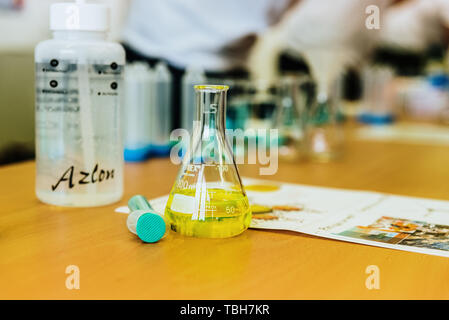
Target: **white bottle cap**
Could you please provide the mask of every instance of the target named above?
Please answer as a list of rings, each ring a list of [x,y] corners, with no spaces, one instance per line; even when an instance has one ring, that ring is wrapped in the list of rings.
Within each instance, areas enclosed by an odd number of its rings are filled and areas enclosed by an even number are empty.
[[[108,6],[100,4],[89,4],[82,0],[78,0],[74,3],[57,3],[50,6],[50,29],[54,31],[70,30],[77,31],[94,31],[105,32],[109,30],[110,20],[110,12]]]
[[[168,68],[167,64],[163,62],[158,62],[155,67],[154,73],[156,78],[156,81],[171,81],[171,77],[172,78],[170,70]]]

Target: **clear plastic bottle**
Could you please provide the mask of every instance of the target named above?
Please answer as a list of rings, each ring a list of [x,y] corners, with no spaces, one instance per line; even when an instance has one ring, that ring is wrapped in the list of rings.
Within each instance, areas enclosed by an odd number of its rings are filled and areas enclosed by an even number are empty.
[[[183,76],[182,81],[182,109],[181,113],[182,119],[182,128],[188,130],[191,134],[193,127],[193,122],[195,119],[195,93],[194,86],[204,83],[206,81],[206,77],[203,70],[199,68],[193,66],[189,66]]]
[[[109,7],[98,4],[87,4],[82,0],[75,3],[66,3],[52,4],[50,12],[50,26],[53,33],[53,39],[38,43],[35,52],[36,78],[36,193],[38,198],[45,203],[64,206],[95,206],[106,205],[120,200],[123,192],[123,152],[120,119],[120,104],[125,53],[121,45],[106,41],[109,24]]]
[[[170,193],[165,211],[165,215],[169,221],[173,230],[181,234],[189,236],[213,238],[223,238],[238,235],[247,229],[251,221],[251,212],[247,196],[244,190],[232,152],[225,135],[225,115],[227,86],[200,85],[195,87],[197,100],[197,115],[190,146],[185,156],[177,178]]]
[[[166,64],[161,62],[156,65],[154,70],[153,87],[152,91],[153,93],[153,97],[152,104],[150,108],[151,112],[151,141],[152,139],[151,151],[152,155],[159,156],[168,156],[170,151],[171,118],[172,114],[171,110],[172,102],[172,76]]]
[[[125,161],[133,162],[146,160],[150,156],[151,144],[151,129],[152,125],[151,120],[151,112],[150,108],[153,97],[152,89],[154,78],[153,72],[145,62],[138,62],[126,65],[125,76],[124,93],[125,99],[123,111],[124,127],[124,133]]]

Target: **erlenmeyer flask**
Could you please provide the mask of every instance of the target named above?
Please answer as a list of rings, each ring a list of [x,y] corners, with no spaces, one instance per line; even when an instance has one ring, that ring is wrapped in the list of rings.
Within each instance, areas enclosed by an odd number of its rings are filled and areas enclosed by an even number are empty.
[[[313,160],[320,162],[328,162],[338,158],[343,154],[344,140],[344,133],[338,119],[338,111],[340,100],[340,84],[337,80],[328,90],[323,90],[319,84],[316,89],[316,97],[309,111],[308,121],[306,131],[306,138],[308,146],[308,156]]]
[[[197,110],[191,141],[176,180],[170,193],[165,211],[165,215],[170,222],[172,230],[184,235],[197,237],[222,238],[238,235],[248,228],[251,221],[251,213],[247,196],[244,190],[232,152],[225,135],[225,115],[227,86],[217,85],[195,85]]]
[[[281,78],[278,90],[279,102],[275,118],[274,128],[279,129],[279,157],[284,160],[289,161],[295,161],[303,157],[306,153],[305,138],[306,112],[306,102],[305,91],[302,87],[306,85],[308,80],[304,77],[293,75],[288,75]]]

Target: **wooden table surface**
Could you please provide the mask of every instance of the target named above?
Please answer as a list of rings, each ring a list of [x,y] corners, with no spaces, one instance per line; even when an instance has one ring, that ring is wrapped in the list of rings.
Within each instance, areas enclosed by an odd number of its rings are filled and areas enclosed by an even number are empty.
[[[250,230],[235,238],[211,240],[182,237],[172,232],[162,241],[156,244],[144,244],[126,229],[126,215],[114,212],[114,208],[124,204],[134,194],[141,193],[151,198],[168,194],[178,169],[166,159],[156,159],[140,164],[126,164],[125,194],[121,202],[107,207],[82,209],[53,207],[39,202],[34,195],[34,162],[0,167],[0,299],[344,299],[348,298],[363,299],[449,299],[449,259],[445,258],[323,239],[291,232]],[[340,162],[321,164],[306,162],[292,164],[281,163],[277,174],[265,179],[313,185],[378,191],[397,194],[449,200],[449,147],[356,141],[351,139],[347,144],[346,155]],[[368,265],[377,265],[380,270],[380,290],[368,290],[364,284],[368,275],[364,272]],[[65,285],[68,276],[65,272],[68,265],[77,265],[80,270],[80,290],[68,290]],[[241,168],[241,176],[258,177],[258,166]]]

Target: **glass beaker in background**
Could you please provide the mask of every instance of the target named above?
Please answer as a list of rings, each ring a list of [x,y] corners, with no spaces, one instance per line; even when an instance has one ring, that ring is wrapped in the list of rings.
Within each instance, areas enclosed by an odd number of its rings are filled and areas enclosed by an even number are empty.
[[[284,160],[291,161],[297,160],[305,156],[306,150],[305,135],[305,131],[307,107],[307,85],[311,84],[310,78],[304,75],[291,74],[281,77],[279,84],[278,91],[279,102],[276,113],[274,117],[274,128],[279,130],[279,157]]]
[[[310,105],[312,93],[310,89],[313,85],[311,77],[301,74],[290,74],[282,77],[279,82],[265,91],[257,91],[257,83],[247,79],[228,79],[224,80],[208,79],[208,83],[223,83],[230,87],[226,117],[226,129],[241,130],[245,133],[245,145],[230,140],[235,156],[257,153],[257,147],[261,142],[268,149],[274,142],[268,133],[270,129],[278,129],[278,137],[276,143],[279,147],[279,157],[289,161],[299,159],[306,154],[305,127],[307,115],[307,105]],[[227,138],[233,138],[230,134]]]
[[[373,66],[363,69],[363,104],[362,109],[358,117],[358,120],[363,123],[376,125],[383,124],[388,124],[394,122],[395,114],[393,107],[394,101],[393,72],[389,67]]]
[[[245,132],[249,118],[250,102],[250,84],[248,80],[244,79],[228,79],[223,82],[229,87],[228,94],[228,104],[226,112],[226,130],[233,130],[233,134],[238,131]],[[242,143],[237,143],[237,139],[234,134],[227,136],[229,142],[232,147],[235,156],[240,158],[246,156],[247,140]]]
[[[257,143],[264,141],[268,146],[270,142],[267,138],[266,132],[273,128],[275,111],[278,103],[277,88],[272,88],[267,92],[258,92],[254,83],[248,79],[217,79],[208,79],[208,82],[214,84],[221,83],[229,86],[228,102],[228,106],[226,114],[226,129],[237,130],[243,130],[245,137],[245,142],[243,146],[235,141],[230,141],[235,155],[240,156],[250,153],[256,152]],[[229,138],[234,139],[230,135]]]
[[[254,155],[257,151],[257,149],[263,146],[260,144],[265,144],[265,147],[268,151],[272,142],[269,132],[274,126],[275,121],[274,120],[279,100],[276,87],[271,87],[267,90],[262,92],[257,90],[256,83],[248,81],[248,91],[247,95],[248,101],[248,107],[247,118],[245,122],[245,149],[246,153]],[[278,141],[275,142],[277,145]]]
[[[310,160],[321,162],[328,162],[338,158],[343,154],[344,140],[344,133],[338,117],[341,101],[342,83],[341,78],[339,78],[331,84],[327,90],[319,90],[319,86],[313,85],[308,88],[310,96],[313,97],[308,104],[306,131],[306,135],[307,155]]]
[[[223,82],[229,87],[228,96],[228,104],[226,116],[226,129],[240,129],[245,130],[247,125],[246,123],[249,117],[250,97],[250,82],[245,79],[228,79]]]

